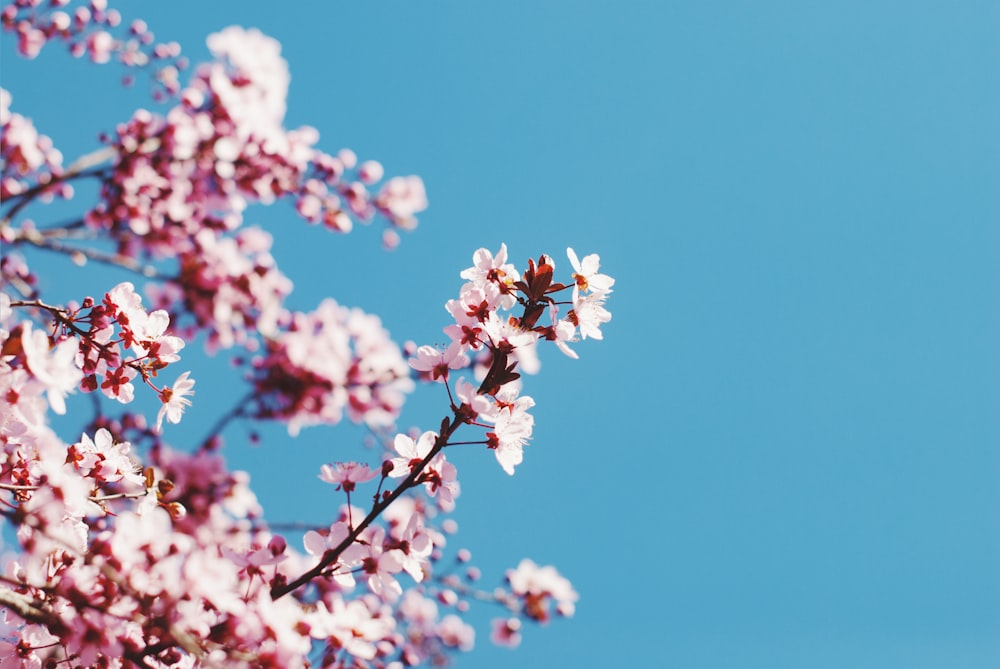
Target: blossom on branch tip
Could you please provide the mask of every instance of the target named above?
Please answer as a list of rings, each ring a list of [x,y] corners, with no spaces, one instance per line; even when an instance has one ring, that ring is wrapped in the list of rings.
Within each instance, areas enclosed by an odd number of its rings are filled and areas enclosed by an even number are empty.
[[[160,433],[164,416],[172,424],[179,423],[186,407],[191,405],[191,401],[187,397],[194,394],[193,388],[195,381],[189,378],[190,372],[183,372],[170,388],[166,387],[160,391],[160,399],[163,404],[158,413],[155,431]]]
[[[592,254],[585,256],[581,262],[572,248],[567,248],[567,254],[574,271],[575,290],[591,291],[599,293],[610,293],[615,280],[607,275],[598,273],[600,262],[599,254]]]
[[[102,0],[13,0],[0,10],[0,31],[15,32],[28,56],[58,38],[78,57],[152,68],[162,112],[139,109],[99,140],[105,146],[63,168],[61,152],[25,118],[10,110],[10,95],[0,88],[0,194],[6,212],[0,243],[65,251],[72,261],[109,263],[143,276],[143,284],[122,282],[97,298],[55,307],[43,295],[48,288],[16,253],[0,256],[0,499],[20,547],[0,592],[8,607],[0,649],[30,667],[140,664],[180,667],[443,666],[451,650],[471,648],[475,632],[461,618],[473,600],[490,598],[473,588],[481,575],[466,551],[444,550],[458,523],[440,514],[452,511],[461,487],[447,448],[488,447],[506,473],[513,474],[533,433],[532,398],[520,395],[521,374],[538,371],[540,342],[551,342],[574,358],[570,343],[603,336],[599,327],[611,318],[604,305],[615,281],[600,272],[599,256],[568,254],[572,270],[559,282],[550,256],[538,255],[522,273],[508,258],[508,248],[475,250],[458,294],[444,305],[452,318],[442,346],[396,346],[377,317],[325,300],[311,313],[292,312],[284,304],[293,287],[271,254],[272,235],[244,223],[252,205],[289,202],[306,222],[343,232],[382,216],[384,244],[392,248],[428,204],[423,180],[416,176],[385,178],[383,166],[349,151],[321,152],[315,127],[285,128],[289,72],[278,42],[256,30],[229,27],[207,38],[214,59],[198,66],[184,82],[178,44],[157,44],[143,21],[126,22]],[[389,439],[416,376],[444,383],[439,432],[398,434],[379,468],[352,461],[320,465],[318,478],[347,493],[347,503],[329,510],[335,519],[288,526],[303,531],[301,546],[289,548],[266,520],[245,472],[229,470],[218,449],[236,419],[280,419],[294,435],[301,427],[350,420],[370,426],[372,443]],[[193,401],[192,373],[162,373],[196,337],[212,352],[241,347],[231,359],[250,387],[193,452],[173,451],[160,436],[164,421],[177,424]],[[510,610],[493,626],[496,640],[516,646],[525,623],[572,612],[577,593],[551,568],[522,562],[493,601]],[[92,396],[96,413],[75,443],[64,443],[48,424],[48,411],[66,413],[66,395],[78,387]],[[35,225],[34,208],[57,197],[68,200],[82,179],[95,184],[96,198],[68,222]],[[127,404],[142,384],[158,394],[156,423],[140,409],[105,411],[108,397]]]

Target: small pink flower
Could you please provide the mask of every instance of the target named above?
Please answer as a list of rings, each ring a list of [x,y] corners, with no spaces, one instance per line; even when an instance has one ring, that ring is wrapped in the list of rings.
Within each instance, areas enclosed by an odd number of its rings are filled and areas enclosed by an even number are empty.
[[[511,648],[515,648],[521,644],[521,636],[520,632],[521,624],[520,620],[516,618],[510,618],[508,619],[493,619],[492,624],[491,641],[497,645]]]
[[[340,462],[333,464],[325,464],[321,466],[320,479],[325,482],[337,485],[337,489],[342,489],[346,492],[352,492],[355,488],[356,483],[366,482],[376,477],[379,472],[371,470],[367,465],[355,462]]]
[[[381,527],[376,527],[372,534],[367,548],[369,555],[362,560],[361,566],[362,572],[367,573],[367,583],[371,591],[391,603],[396,601],[402,594],[402,587],[393,575],[403,571],[401,559],[405,555],[398,549],[385,550],[385,530]]]
[[[583,339],[590,337],[599,340],[603,339],[603,334],[600,329],[601,325],[611,320],[611,314],[603,306],[606,297],[605,293],[594,293],[586,295],[575,295],[571,317],[575,319]]]
[[[92,33],[87,40],[87,49],[91,59],[96,64],[107,63],[110,59],[112,50],[114,46],[114,40],[110,34],[103,30]]]
[[[136,486],[143,486],[144,480],[130,454],[131,444],[127,442],[115,443],[112,435],[107,429],[103,428],[96,431],[93,439],[83,433],[80,442],[69,447],[68,462],[71,457],[78,470],[101,481],[112,482],[124,480]]]
[[[431,537],[424,529],[421,514],[415,512],[410,518],[402,535],[394,545],[399,551],[397,558],[403,570],[410,574],[416,582],[421,582],[424,576],[423,567],[428,561],[433,549],[433,543]]]
[[[598,293],[610,293],[615,280],[607,275],[598,273],[601,258],[596,254],[586,255],[581,262],[572,248],[567,248],[567,254],[574,270],[573,276],[576,286],[575,290],[592,291]]]
[[[548,622],[549,616],[548,600],[554,601],[558,615],[570,617],[574,614],[575,604],[579,597],[569,580],[564,577],[552,566],[540,567],[530,559],[524,558],[515,569],[507,570],[506,577],[513,593],[524,600],[524,613],[538,622]]]
[[[46,389],[49,403],[55,413],[66,414],[65,398],[68,393],[73,392],[83,375],[75,363],[75,359],[80,346],[73,340],[67,339],[50,348],[49,339],[45,332],[32,329],[30,321],[23,325],[21,340],[28,368],[32,374]]]
[[[382,179],[384,172],[382,165],[378,162],[373,160],[369,160],[361,164],[358,170],[359,177],[365,184],[372,184],[377,182]]]
[[[329,530],[322,533],[314,530],[308,531],[303,538],[303,546],[308,554],[318,557],[322,556],[326,551],[338,547],[350,535],[351,529],[346,522],[337,521],[330,526]],[[341,587],[347,589],[354,588],[355,582],[353,571],[368,554],[367,548],[362,544],[355,542],[349,545],[341,552],[331,575],[334,581]]]
[[[180,375],[171,388],[164,388],[160,393],[160,398],[163,403],[157,417],[156,431],[160,432],[164,416],[171,423],[175,424],[179,423],[186,406],[191,406],[191,401],[186,397],[194,394],[192,389],[196,382],[188,378],[190,372],[185,372]]]
[[[578,359],[578,354],[570,348],[568,344],[577,340],[576,335],[576,327],[569,319],[557,321],[554,329],[555,337],[555,343],[560,350],[569,357],[573,359]]]
[[[451,463],[446,461],[444,453],[438,453],[428,464],[423,475],[425,488],[430,496],[437,498],[440,508],[448,513],[454,509],[454,499],[459,495],[460,485],[457,479],[457,468]]]
[[[416,357],[409,360],[409,365],[415,370],[430,373],[433,380],[442,382],[448,379],[449,369],[459,369],[468,366],[470,360],[462,352],[462,346],[457,342],[453,342],[444,352],[431,346],[422,346],[418,348]]]
[[[263,575],[262,567],[273,565],[285,560],[288,556],[285,552],[287,546],[285,541],[281,536],[275,535],[265,547],[253,547],[247,552],[234,550],[226,546],[222,546],[222,554],[239,567],[241,572],[250,575]]]
[[[416,225],[415,214],[427,209],[428,203],[423,182],[417,175],[406,177],[392,177],[381,189],[376,199],[376,205],[392,220],[394,224],[405,229],[413,229]]]
[[[464,651],[469,651],[474,647],[475,635],[475,631],[473,627],[463,622],[461,618],[453,614],[449,614],[442,618],[437,628],[436,632],[442,643],[450,647],[456,647]]]
[[[394,441],[394,448],[401,457],[393,458],[391,462],[394,466],[389,476],[395,478],[403,477],[410,474],[428,454],[435,444],[438,435],[432,431],[426,431],[416,440],[404,434],[398,434]]]
[[[531,437],[534,420],[527,410],[534,406],[534,401],[531,397],[523,396],[501,404],[495,416],[483,416],[483,419],[494,423],[494,431],[487,433],[488,447],[494,450],[498,462],[508,475],[513,475],[515,466],[523,462],[523,448]]]

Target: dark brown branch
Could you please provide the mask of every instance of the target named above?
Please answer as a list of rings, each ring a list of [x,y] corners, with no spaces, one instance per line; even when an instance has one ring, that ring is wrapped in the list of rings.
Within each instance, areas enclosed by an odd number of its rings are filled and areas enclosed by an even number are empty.
[[[420,477],[430,462],[448,444],[448,440],[462,423],[461,421],[451,421],[445,419],[441,433],[428,453],[403,481],[390,493],[374,504],[372,509],[367,515],[336,547],[326,551],[318,564],[289,583],[277,585],[271,589],[271,597],[275,600],[310,582],[314,578],[321,576],[328,567],[334,563],[346,549],[354,543],[363,531],[405,491],[417,485]]]

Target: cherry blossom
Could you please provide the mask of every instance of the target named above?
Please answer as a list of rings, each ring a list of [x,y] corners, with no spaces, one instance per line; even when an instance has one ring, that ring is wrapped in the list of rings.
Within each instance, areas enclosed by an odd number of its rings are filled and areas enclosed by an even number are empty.
[[[69,447],[67,456],[82,474],[93,477],[99,482],[112,482],[123,481],[138,486],[143,486],[144,480],[138,471],[137,463],[131,454],[131,445],[127,442],[115,443],[112,434],[104,428],[97,430],[93,439],[86,434],[82,434],[80,442]]]
[[[49,338],[42,331],[33,330],[30,322],[24,324],[20,339],[27,367],[35,379],[45,387],[48,399],[53,411],[59,414],[66,414],[65,396],[76,388],[83,375],[74,363],[77,352],[77,345],[71,340],[63,340],[50,350]]]
[[[422,180],[418,177],[410,176],[408,177],[394,177],[385,183],[375,200],[375,204],[378,209],[389,216],[393,223],[398,227],[405,229],[411,229],[416,226],[415,214],[427,208],[427,200]]]
[[[183,372],[170,388],[164,388],[160,393],[160,398],[163,404],[157,415],[156,432],[160,431],[164,417],[171,423],[175,424],[179,423],[185,408],[191,405],[191,401],[186,397],[194,394],[192,389],[196,382],[189,378],[189,372]]]
[[[417,351],[417,356],[409,361],[409,365],[415,370],[429,373],[434,381],[446,381],[450,370],[460,369],[469,365],[469,358],[462,353],[462,346],[458,343],[452,343],[444,352],[429,346],[421,346]]]
[[[575,603],[578,599],[578,595],[573,589],[569,581],[560,575],[553,566],[540,567],[531,560],[526,558],[521,561],[516,569],[507,571],[506,577],[514,594],[523,599],[524,613],[530,617],[544,623],[549,619],[548,600],[554,601],[559,615],[572,616],[575,610]]]
[[[493,294],[498,298],[502,297],[502,306],[506,309],[512,308],[514,304],[513,287],[520,277],[514,265],[507,262],[508,252],[505,244],[501,244],[501,248],[495,256],[486,249],[478,249],[473,256],[473,266],[461,272],[460,276],[470,282],[470,288],[478,288],[489,294]]]
[[[424,568],[428,563],[433,547],[433,541],[429,534],[424,530],[421,513],[413,513],[405,528],[393,545],[397,547],[399,552],[396,556],[403,570],[407,572],[416,582],[421,582],[424,578]]]
[[[606,299],[606,294],[594,293],[590,295],[575,297],[571,319],[576,321],[583,339],[590,337],[599,340],[604,338],[600,328],[602,324],[610,321],[611,315],[603,306]]]
[[[325,464],[321,466],[321,472],[319,477],[322,481],[333,484],[346,492],[352,492],[355,488],[357,483],[361,483],[369,481],[377,476],[378,472],[370,469],[367,465],[355,462],[340,462],[333,464]]]
[[[351,530],[350,524],[340,521],[332,523],[325,535],[312,529],[303,536],[303,546],[309,554],[318,557],[324,556],[331,550],[335,550],[346,541],[350,542]],[[337,556],[336,566],[330,575],[331,580],[343,589],[352,589],[355,584],[353,571],[361,565],[368,552],[363,544],[351,543]]]
[[[425,431],[416,439],[404,434],[397,434],[394,440],[394,448],[400,457],[392,458],[391,462],[393,466],[388,476],[395,477],[405,476],[417,470],[423,460],[430,452],[438,436],[435,432]]]
[[[608,294],[615,282],[613,278],[603,274],[599,274],[600,258],[596,253],[585,256],[581,262],[572,248],[567,248],[567,254],[574,271],[573,277],[576,291],[590,291]]]
[[[392,248],[429,205],[423,181],[417,176],[387,176],[383,164],[345,149],[326,151],[314,127],[285,127],[291,72],[277,41],[255,29],[229,27],[207,37],[211,59],[189,69],[176,42],[158,41],[142,19],[126,20],[104,0],[13,0],[0,9],[0,26],[28,59],[53,42],[99,66],[119,62],[130,82],[147,71],[159,113],[139,108],[102,133],[99,150],[64,164],[62,153],[26,116],[12,110],[12,95],[0,88],[0,508],[12,549],[0,585],[5,612],[0,633],[0,666],[161,667],[360,667],[443,666],[454,653],[472,649],[477,631],[464,619],[472,603],[488,602],[504,611],[491,630],[494,643],[517,646],[527,624],[572,615],[579,596],[557,570],[525,560],[506,574],[507,587],[480,592],[481,572],[455,538],[454,512],[461,489],[453,449],[487,450],[513,476],[533,435],[535,401],[523,392],[523,374],[537,374],[547,341],[575,359],[571,343],[603,338],[614,279],[600,272],[600,257],[567,251],[572,271],[560,282],[552,258],[543,253],[518,269],[505,247],[475,250],[453,299],[445,300],[444,346],[397,345],[378,317],[327,298],[309,312],[290,308],[293,285],[279,267],[281,241],[244,220],[251,205],[283,205],[304,221],[340,233],[379,221],[385,246]],[[308,511],[311,521],[280,524],[264,513],[247,472],[230,469],[226,456],[239,447],[236,420],[255,436],[262,421],[280,421],[293,437],[306,426],[329,427],[347,418],[368,428],[370,447],[355,459],[317,465],[289,444],[260,446],[291,471],[301,468],[301,485],[333,484],[333,504]],[[173,372],[192,341],[232,360],[236,391],[229,407],[207,402],[222,413],[202,442],[167,443],[161,427],[181,422],[194,397],[192,371]],[[134,278],[59,302],[32,264],[36,248],[71,259],[73,275],[95,280],[90,264],[108,265]],[[436,382],[442,409],[426,429],[396,433],[401,408],[420,382]],[[80,213],[67,223],[47,205],[57,198]],[[66,397],[77,392],[90,398],[82,412]],[[159,402],[155,423],[147,414],[153,395]]]
[[[41,194],[67,196],[72,194],[71,188],[54,183],[63,172],[63,157],[50,138],[38,132],[31,121],[18,113],[11,112],[12,95],[7,90],[0,88],[0,171],[0,196],[5,200],[25,195],[31,188],[41,188]]]
[[[290,557],[286,554],[287,544],[282,536],[273,536],[265,547],[252,547],[245,553],[241,551],[236,551],[224,546],[223,553],[238,566],[241,567],[241,572],[251,576],[265,576],[264,567],[275,565]]]
[[[496,457],[501,466],[507,474],[513,475],[515,466],[523,462],[523,448],[531,436],[534,420],[527,410],[534,406],[534,400],[526,396],[518,397],[513,403],[503,405],[493,419],[494,423],[494,430],[488,433],[489,447],[495,450]]]
[[[414,388],[408,367],[398,347],[391,339],[378,318],[356,309],[349,309],[328,298],[312,313],[293,313],[290,323],[266,343],[266,351],[252,361],[258,417],[287,421],[289,432],[294,435],[304,426],[339,423],[346,413],[352,421],[378,427],[391,424],[399,412],[407,392]]]
[[[332,609],[328,609],[324,601],[319,602],[314,615],[309,618],[311,634],[316,638],[327,638],[335,640],[337,646],[342,648],[351,655],[362,660],[373,660],[377,653],[376,642],[386,638],[394,628],[393,620],[380,608],[374,611],[363,601],[356,600],[345,604],[342,600],[334,600]]]
[[[520,631],[521,627],[521,623],[519,619],[515,618],[499,619],[493,619],[492,626],[491,639],[495,644],[511,648],[515,648],[520,645],[522,638]]]
[[[362,560],[362,571],[367,574],[367,584],[373,593],[382,597],[390,602],[395,602],[402,594],[402,587],[393,575],[402,571],[402,552],[397,549],[385,549],[384,545],[385,529],[378,526],[369,536],[367,544],[368,553]]]
[[[559,320],[554,328],[554,340],[557,346],[564,354],[573,359],[579,359],[578,354],[570,348],[568,344],[577,340],[576,333],[576,325],[571,321],[567,319],[565,320]]]

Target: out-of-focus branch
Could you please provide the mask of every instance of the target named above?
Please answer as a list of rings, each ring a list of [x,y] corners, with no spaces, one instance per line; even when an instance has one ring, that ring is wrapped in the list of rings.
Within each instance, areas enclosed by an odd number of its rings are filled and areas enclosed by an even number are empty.
[[[174,278],[161,273],[153,266],[141,263],[131,258],[117,254],[109,253],[86,247],[79,247],[63,243],[51,235],[43,234],[33,229],[19,231],[11,241],[12,244],[25,243],[43,249],[67,255],[76,262],[91,260],[105,264],[117,266],[145,277],[166,280]]]
[[[93,169],[114,158],[118,153],[116,147],[107,146],[80,157],[61,173],[45,183],[39,183],[22,192],[7,198],[7,202],[14,202],[12,207],[0,222],[0,226],[9,224],[17,213],[31,202],[40,194],[58,185],[75,179],[103,175],[104,169]]]
[[[40,607],[41,603],[25,595],[18,593],[7,587],[0,586],[0,604],[10,609],[24,620],[40,624],[48,624],[53,622],[53,615],[49,612]]]

